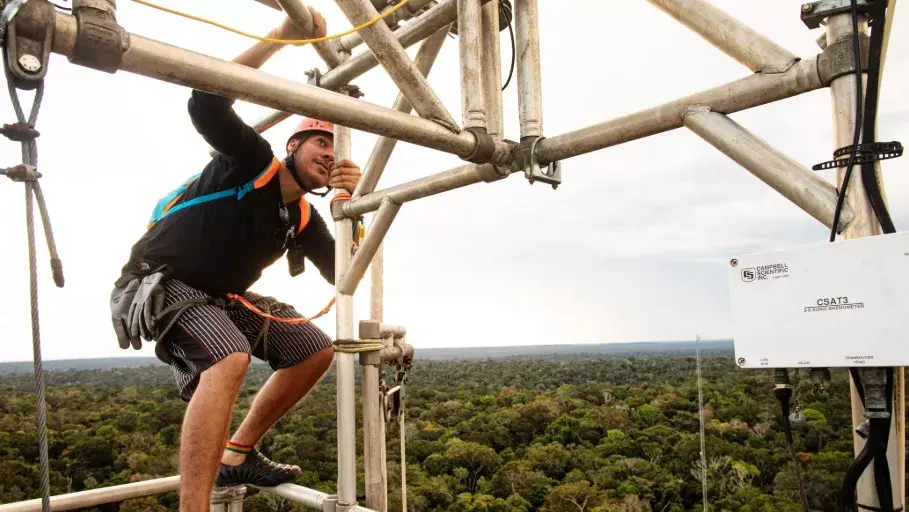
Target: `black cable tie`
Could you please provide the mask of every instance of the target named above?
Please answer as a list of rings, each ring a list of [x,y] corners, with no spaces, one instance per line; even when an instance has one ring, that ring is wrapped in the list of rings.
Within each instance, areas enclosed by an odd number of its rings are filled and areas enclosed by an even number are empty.
[[[888,159],[897,158],[903,155],[904,148],[899,141],[893,141],[891,142],[876,142],[859,144],[856,150],[853,166]],[[839,158],[849,156],[854,146],[850,145],[837,149],[834,153],[834,160],[829,161],[814,165],[812,169],[816,171],[849,166],[849,158]]]
[[[35,140],[40,134],[34,127],[28,124],[20,122],[12,124],[4,124],[0,129],[0,133],[11,141],[20,142],[26,142]]]

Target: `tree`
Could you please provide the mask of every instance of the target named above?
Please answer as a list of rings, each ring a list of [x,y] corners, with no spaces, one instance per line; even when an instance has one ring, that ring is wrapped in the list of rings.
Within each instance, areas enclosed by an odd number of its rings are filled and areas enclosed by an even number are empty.
[[[660,422],[665,420],[665,416],[661,410],[649,404],[646,404],[637,409],[636,416],[644,425],[651,427]]]
[[[446,445],[445,457],[452,467],[461,467],[469,471],[469,480],[468,487],[471,493],[475,491],[478,479],[482,476],[490,476],[502,464],[502,459],[493,449],[473,442],[465,441],[456,438],[449,441]]]
[[[601,496],[601,493],[591,486],[589,482],[584,481],[560,485],[550,490],[548,502],[549,508],[552,512],[585,512],[598,504]]]
[[[569,469],[571,461],[571,455],[560,443],[551,443],[549,444],[536,444],[531,446],[527,451],[526,458],[533,464],[535,468],[541,471],[547,476],[557,480],[561,480]]]
[[[495,495],[501,497],[518,496],[527,501],[535,508],[540,506],[545,502],[551,480],[543,473],[535,470],[530,462],[521,460],[509,462],[502,466],[493,478],[491,485]]]

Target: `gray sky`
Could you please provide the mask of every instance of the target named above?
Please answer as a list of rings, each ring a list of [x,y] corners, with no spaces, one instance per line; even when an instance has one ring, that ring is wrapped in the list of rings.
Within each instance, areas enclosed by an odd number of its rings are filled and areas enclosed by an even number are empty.
[[[682,339],[732,336],[725,261],[736,255],[826,242],[827,229],[690,132],[678,130],[563,162],[563,185],[556,191],[541,185],[531,187],[519,175],[493,184],[478,185],[404,205],[386,240],[386,322],[406,325],[415,348]],[[39,167],[67,280],[64,290],[52,286],[42,232],[38,227],[43,355],[47,359],[154,354],[150,345],[139,352],[119,350],[110,325],[108,301],[111,286],[134,241],[141,235],[155,201],[207,162],[207,147],[191,125],[185,109],[190,90],[122,72],[110,75],[74,66],[54,55],[39,121]],[[647,2],[540,1],[540,15],[545,135],[554,136],[745,76],[750,72]],[[0,361],[32,359],[22,185],[4,181],[0,185],[3,297],[0,301],[0,329],[4,348]],[[731,117],[807,166],[830,158],[833,146],[829,90],[824,89]],[[252,43],[249,39],[121,0],[118,20],[131,32],[229,60]],[[909,25],[905,13],[899,13],[893,27],[879,116],[879,139],[909,141],[909,110],[904,87],[909,80]],[[819,31],[808,31],[799,19],[798,1],[744,2],[717,0],[716,4],[800,56],[816,54]],[[334,293],[313,268],[300,278],[289,279],[284,259],[266,271],[253,290],[276,296],[310,315],[321,309]],[[249,0],[159,0],[164,5],[184,9],[260,35],[281,22],[281,14]],[[461,165],[458,157],[400,143],[380,184],[381,188]],[[460,119],[458,42],[449,38],[428,80],[450,111]],[[902,158],[884,164],[887,193],[898,230],[909,224],[909,160]],[[263,68],[266,72],[303,79],[303,70],[322,64],[311,48],[286,48]],[[366,93],[365,101],[390,107],[397,91],[380,68],[355,81]],[[515,81],[505,91],[506,137],[519,138]],[[331,0],[311,0],[326,16],[331,34],[351,27]],[[376,137],[355,131],[352,156],[364,166]],[[20,164],[19,145],[1,140],[0,166]],[[266,133],[269,141],[279,151],[297,116]],[[357,320],[368,314],[368,279],[361,284],[355,303]],[[241,103],[236,108],[245,119],[256,120],[265,109]],[[15,120],[8,99],[0,100],[0,121]],[[333,336],[335,311],[315,322]],[[504,32],[502,52],[506,75],[511,49]],[[327,199],[314,203],[328,219]],[[26,109],[31,95],[22,94]]]

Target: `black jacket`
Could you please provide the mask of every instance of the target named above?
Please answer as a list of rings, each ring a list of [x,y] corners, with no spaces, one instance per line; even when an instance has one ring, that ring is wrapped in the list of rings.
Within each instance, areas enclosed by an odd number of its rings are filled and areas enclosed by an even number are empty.
[[[312,261],[326,280],[334,284],[334,240],[325,222],[314,208],[310,208],[310,220],[301,233],[289,228],[298,227],[302,215],[300,201],[282,205],[279,181],[276,176],[240,198],[229,197],[199,204],[177,211],[154,224],[133,247],[129,261],[123,268],[125,274],[164,266],[167,275],[215,297],[231,293],[242,294],[260,278],[262,271],[287,253],[291,276],[300,274],[304,257]],[[232,108],[233,100],[194,90],[187,106],[196,131],[219,153],[205,166],[199,177],[189,186],[179,202],[245,184],[254,180],[273,164],[276,158],[268,142],[242,121]]]

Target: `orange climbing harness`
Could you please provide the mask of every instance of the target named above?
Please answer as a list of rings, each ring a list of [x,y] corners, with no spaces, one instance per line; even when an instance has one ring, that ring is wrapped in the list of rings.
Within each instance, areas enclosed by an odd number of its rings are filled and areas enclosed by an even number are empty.
[[[333,296],[328,304],[318,313],[310,317],[298,318],[283,318],[277,317],[258,308],[242,296],[235,294],[229,294],[225,297],[240,304],[255,314],[265,319],[276,322],[293,325],[298,325],[307,323],[324,315],[330,311],[335,302],[335,298]],[[362,240],[365,234],[365,226],[363,216],[358,216],[353,226],[352,243],[353,248],[357,247]],[[351,200],[350,194],[345,191],[340,191],[334,196],[330,202],[331,207],[336,201]]]

